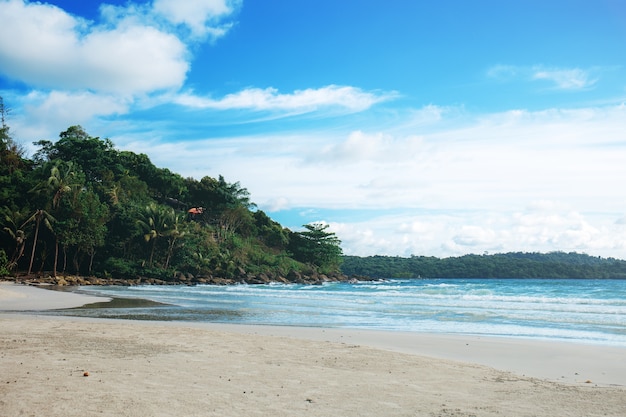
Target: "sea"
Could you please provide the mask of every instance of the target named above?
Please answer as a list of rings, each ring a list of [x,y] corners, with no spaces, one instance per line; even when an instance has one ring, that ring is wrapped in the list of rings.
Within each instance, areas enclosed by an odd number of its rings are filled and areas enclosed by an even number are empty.
[[[339,328],[474,335],[555,340],[626,347],[626,280],[557,279],[387,279],[373,282],[334,282],[317,285],[280,284],[219,286],[206,285],[188,286],[115,286],[81,287],[81,292],[115,298],[114,302],[97,304],[84,308],[60,311],[54,313],[94,317],[145,320],[210,322],[218,323]]]

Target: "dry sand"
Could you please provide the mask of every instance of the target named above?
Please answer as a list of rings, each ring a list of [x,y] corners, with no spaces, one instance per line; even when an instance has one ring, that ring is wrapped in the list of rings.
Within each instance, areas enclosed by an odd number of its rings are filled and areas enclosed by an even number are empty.
[[[0,313],[0,416],[297,416],[626,416],[625,349],[535,342],[517,340],[410,334],[253,326],[230,326],[100,320],[18,314]],[[57,293],[21,296],[24,286],[4,286],[0,287],[0,311],[20,297],[27,305],[38,297],[55,298]],[[560,376],[534,377],[539,368],[549,368],[556,362],[566,378],[559,383]],[[497,370],[479,363],[491,364],[489,357],[496,357]],[[587,383],[588,374],[605,380]],[[577,368],[579,376],[567,376]],[[607,373],[597,366],[616,371]]]

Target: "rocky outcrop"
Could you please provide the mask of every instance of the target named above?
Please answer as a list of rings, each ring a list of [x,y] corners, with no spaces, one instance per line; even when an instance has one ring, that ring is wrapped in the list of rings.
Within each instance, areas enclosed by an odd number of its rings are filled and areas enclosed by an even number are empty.
[[[49,274],[11,277],[4,277],[0,279],[33,285],[44,284],[59,286],[117,285],[124,286],[147,285],[196,285],[200,284],[211,285],[231,285],[240,284],[259,285],[273,283],[315,285],[320,285],[326,282],[347,282],[368,281],[372,278],[360,276],[348,276],[340,273],[320,274],[316,272],[304,273],[293,270],[284,276],[277,273],[262,273],[254,274],[248,273],[242,268],[238,268],[236,277],[228,278],[210,275],[194,275],[189,273],[177,272],[168,280],[145,277],[121,278],[86,277],[75,275],[59,275],[54,277]]]

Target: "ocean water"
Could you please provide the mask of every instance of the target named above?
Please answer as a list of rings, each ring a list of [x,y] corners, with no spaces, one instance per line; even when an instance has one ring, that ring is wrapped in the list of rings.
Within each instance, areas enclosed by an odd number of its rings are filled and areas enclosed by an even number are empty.
[[[179,286],[83,287],[81,291],[112,297],[152,300],[166,305],[123,307],[107,307],[67,310],[61,313],[97,317],[162,320],[199,321],[208,322],[367,329],[535,338],[600,344],[626,347],[626,280],[448,279],[430,279],[398,280],[393,279],[379,282],[333,283],[317,286],[291,285]]]

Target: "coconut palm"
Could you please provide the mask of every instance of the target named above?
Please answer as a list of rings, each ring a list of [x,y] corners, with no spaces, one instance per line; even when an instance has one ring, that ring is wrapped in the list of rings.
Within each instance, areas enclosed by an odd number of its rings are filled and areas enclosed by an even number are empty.
[[[82,186],[82,183],[80,182],[71,162],[64,163],[63,161],[57,161],[51,168],[49,177],[47,181],[47,189],[52,195],[52,208],[57,209],[63,196]]]
[[[22,227],[24,227],[29,223],[35,223],[35,231],[32,250],[31,255],[28,272],[29,276],[31,273],[38,239],[39,231],[42,222],[46,228],[53,232],[52,224],[55,220],[53,216],[45,210],[41,209],[37,209],[26,221]]]
[[[147,242],[152,242],[149,261],[148,260],[149,265],[152,265],[157,242],[158,238],[163,236],[167,229],[166,216],[167,218],[167,208],[156,204],[157,203],[152,203],[146,207],[143,219],[136,221],[144,231],[144,240]]]
[[[52,209],[58,211],[61,200],[66,196],[74,192],[74,201],[76,198],[76,192],[82,188],[83,184],[81,180],[82,176],[76,170],[73,162],[65,162],[60,160],[56,160],[50,169],[50,174],[46,182],[42,184],[42,192],[47,192],[51,197]],[[53,275],[57,276],[57,269],[59,253],[59,237],[57,233],[55,241],[55,250],[53,271]]]
[[[173,209],[168,210],[168,217],[169,222],[166,224],[167,228],[165,234],[168,238],[168,250],[165,265],[166,270],[169,265],[170,260],[173,254],[176,242],[180,238],[184,237],[185,233],[181,228],[182,227],[182,223],[185,217],[185,213],[175,213]]]
[[[12,211],[6,207],[3,210],[2,217],[3,229],[15,242],[15,248],[7,266],[10,271],[17,267],[18,263],[24,252],[26,240],[26,235],[22,224],[25,217],[20,211]]]

